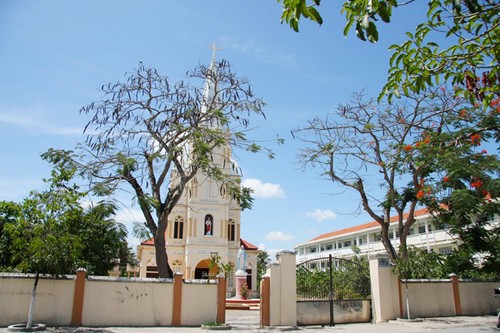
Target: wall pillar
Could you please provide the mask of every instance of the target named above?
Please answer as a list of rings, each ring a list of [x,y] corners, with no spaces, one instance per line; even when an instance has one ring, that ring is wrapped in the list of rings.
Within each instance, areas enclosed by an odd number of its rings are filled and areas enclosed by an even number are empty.
[[[71,326],[81,326],[82,324],[83,311],[84,297],[85,286],[86,280],[86,270],[82,268],[79,268],[76,273],[74,293],[72,313]]]
[[[391,268],[389,259],[386,257],[376,257],[369,260],[372,299],[373,319],[375,323],[386,322],[386,321],[395,319],[401,314],[399,306],[400,302],[399,297],[399,276],[393,273]]]
[[[297,326],[297,307],[296,284],[296,272],[295,253],[290,251],[284,251],[277,253],[278,263],[270,266],[266,274],[270,275],[270,291],[273,291],[270,295],[270,317],[269,321],[271,326]]]
[[[172,326],[181,326],[181,322],[182,296],[182,290],[183,282],[182,277],[183,277],[182,273],[174,273],[173,288],[173,297],[172,320]]]
[[[226,280],[224,276],[225,275],[219,275],[217,278],[217,323],[222,324],[226,323],[225,322],[226,306]]]
[[[266,274],[262,278],[260,288],[260,326],[262,327],[266,326],[270,326],[270,276]]]
[[[449,277],[452,283],[453,293],[454,297],[455,313],[458,317],[462,315],[461,298],[460,300],[459,282],[458,277],[456,274],[450,274]]]

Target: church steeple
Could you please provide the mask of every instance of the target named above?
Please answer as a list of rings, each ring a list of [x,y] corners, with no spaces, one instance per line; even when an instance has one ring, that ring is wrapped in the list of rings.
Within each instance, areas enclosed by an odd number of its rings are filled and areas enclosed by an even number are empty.
[[[208,68],[207,74],[207,78],[205,83],[202,108],[201,111],[204,113],[206,113],[210,107],[211,108],[218,107],[218,103],[216,93],[217,95],[217,74],[216,55],[216,51],[221,49],[216,46],[214,41],[208,48],[212,49],[212,55],[211,62]],[[216,126],[218,124],[212,124],[212,126]]]
[[[214,62],[215,64],[216,58],[216,51],[221,49],[219,47],[218,49],[215,43],[216,42],[213,42],[208,48],[212,49],[212,55],[211,66]]]

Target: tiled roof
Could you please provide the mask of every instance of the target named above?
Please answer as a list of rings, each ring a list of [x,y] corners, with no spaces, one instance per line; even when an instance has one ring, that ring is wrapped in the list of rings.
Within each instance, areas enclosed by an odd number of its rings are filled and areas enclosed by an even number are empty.
[[[329,238],[336,236],[352,233],[372,228],[379,226],[379,222],[373,221],[368,223],[367,223],[347,228],[327,233],[318,236],[310,240],[310,242]],[[414,216],[417,217],[425,215],[429,213],[428,208],[423,208],[415,211]],[[390,218],[390,223],[398,222],[398,216],[396,215]],[[408,213],[403,214],[403,219],[406,219],[408,217]]]
[[[240,244],[243,245],[245,250],[258,250],[258,247],[245,240],[240,238]]]
[[[154,238],[150,238],[150,239],[144,241],[139,244],[141,245],[149,245],[153,246],[154,244]]]

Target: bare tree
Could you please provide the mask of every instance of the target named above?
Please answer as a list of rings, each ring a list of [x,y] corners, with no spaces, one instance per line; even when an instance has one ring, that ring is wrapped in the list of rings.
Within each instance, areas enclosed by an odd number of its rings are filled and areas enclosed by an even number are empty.
[[[381,239],[386,251],[393,262],[399,257],[405,258],[407,254],[406,242],[408,233],[415,220],[415,212],[417,207],[429,193],[430,189],[427,185],[425,178],[432,172],[431,167],[420,155],[420,146],[429,144],[434,133],[445,131],[453,131],[450,119],[456,117],[459,107],[465,103],[443,88],[439,88],[398,100],[391,104],[380,104],[372,99],[366,99],[363,93],[355,93],[349,103],[338,107],[337,112],[327,115],[325,119],[315,118],[306,125],[293,131],[294,136],[305,142],[306,146],[299,153],[300,164],[305,168],[309,166],[316,167],[322,170],[322,175],[342,188],[355,191],[359,195],[360,205],[381,227]],[[397,216],[400,246],[398,251],[392,243],[389,233],[391,215]]]
[[[217,162],[225,156],[214,156],[221,153],[223,147],[236,146],[255,152],[264,149],[247,138],[246,133],[249,129],[249,118],[251,114],[263,115],[264,102],[253,94],[248,81],[232,72],[228,62],[213,62],[208,67],[201,65],[186,74],[188,82],[182,81],[172,84],[167,77],[160,75],[154,68],[148,68],[141,64],[121,82],[102,86],[103,98],[81,109],[81,113],[92,116],[84,130],[88,134],[85,144],[81,146],[84,155],[82,164],[90,178],[93,189],[101,194],[115,191],[124,183],[128,184],[144,216],[146,226],[154,236],[157,266],[160,277],[172,277],[172,272],[168,263],[165,238],[169,215],[185,190],[187,182],[200,172],[225,185],[229,194],[238,200],[242,209],[251,206],[250,190],[241,187],[235,178],[225,172]]]

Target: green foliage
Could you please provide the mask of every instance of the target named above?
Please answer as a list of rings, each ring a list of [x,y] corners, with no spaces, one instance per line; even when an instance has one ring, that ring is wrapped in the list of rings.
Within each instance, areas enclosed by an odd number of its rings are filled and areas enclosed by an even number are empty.
[[[347,21],[343,32],[346,37],[354,25],[357,37],[362,40],[374,43],[378,41],[378,31],[375,22],[381,20],[386,23],[390,22],[393,7],[397,7],[398,4],[396,0],[358,0],[354,1],[344,1],[342,8],[341,13],[345,15]],[[311,0],[309,5],[306,0],[277,0],[282,3],[283,9],[281,19],[281,23],[286,22],[294,31],[299,32],[299,24],[301,17],[308,19],[321,25],[323,23],[323,19],[317,8],[321,5],[321,0]]]
[[[106,275],[114,266],[117,258],[130,256],[126,241],[126,231],[123,225],[117,223],[110,218],[115,212],[115,206],[104,201],[87,209],[81,207],[80,201],[86,196],[86,192],[80,192],[78,186],[71,183],[77,169],[66,159],[69,152],[51,150],[41,156],[45,159],[51,161],[54,165],[51,178],[45,181],[48,185],[48,189],[42,192],[33,192],[20,204],[0,202],[0,244],[3,248],[0,264],[0,269],[51,274],[72,274],[80,267],[86,268],[89,274]]]
[[[3,268],[9,271],[11,264],[10,260],[13,256],[12,249],[12,239],[7,235],[5,227],[6,225],[14,223],[18,219],[21,214],[21,208],[22,208],[20,204],[8,201],[0,201],[0,270]]]
[[[475,1],[430,0],[427,14],[428,20],[418,25],[414,33],[407,33],[408,40],[399,45],[394,45],[390,48],[393,52],[390,63],[389,77],[383,93],[388,95],[389,99],[394,95],[407,94],[411,91],[418,92],[430,86],[448,82],[458,88],[456,93],[466,98],[472,102],[476,100],[483,101],[485,107],[498,95],[499,87],[499,67],[500,55],[498,47],[500,40],[500,19],[498,14],[500,7],[498,3],[486,1]],[[443,48],[437,41],[446,40],[443,44],[448,46]]]
[[[208,267],[209,267],[209,279],[214,279],[218,276],[217,275],[221,273],[224,274],[225,278],[227,279],[233,270],[233,266],[229,263],[225,263],[221,260],[222,258],[216,253],[214,253],[210,255]]]
[[[299,23],[301,16],[309,19],[321,25],[324,22],[320,14],[315,7],[320,4],[320,0],[313,0],[313,5],[307,5],[306,0],[282,0],[284,9],[281,18],[281,23],[285,22],[289,24],[292,29],[297,32],[299,31]]]
[[[338,259],[333,259],[340,264],[333,268],[332,273],[334,300],[364,299],[370,297],[370,281],[368,260],[364,257],[354,256],[352,260]],[[330,280],[330,273],[327,260],[323,259],[314,265],[304,263],[297,266],[296,278],[297,294],[299,299],[308,300],[312,300],[316,299],[325,300],[329,300]]]
[[[387,95],[389,102],[392,98],[421,92],[430,87],[446,83],[458,87],[456,93],[472,102],[479,100],[486,106],[499,95],[500,78],[500,51],[498,47],[500,43],[500,5],[497,1],[475,0],[427,0],[427,19],[416,27],[415,31],[406,32],[408,39],[399,45],[393,45],[389,48],[393,53],[390,59],[390,66],[388,80],[379,97],[379,101]],[[357,36],[362,41],[377,42],[378,36],[376,22],[390,23],[392,12],[398,5],[397,0],[352,0],[343,2],[341,11],[347,21],[343,32],[346,37],[353,26]],[[296,32],[302,16],[320,24],[324,21],[316,8],[320,6],[321,0],[312,0],[308,5],[306,0],[278,0],[283,6],[281,21],[289,24]],[[404,5],[411,6],[414,1],[408,1]],[[314,9],[314,15],[307,14]]]
[[[407,258],[404,260],[398,259],[394,267],[393,271],[401,276],[401,278],[408,279],[420,279],[447,278],[450,273],[446,272],[444,265],[445,258],[432,251],[429,251],[413,247],[407,249]]]
[[[257,256],[257,290],[260,290],[260,285],[262,278],[266,272],[267,271],[267,267],[271,262],[271,260],[267,251],[263,250],[259,250]]]

